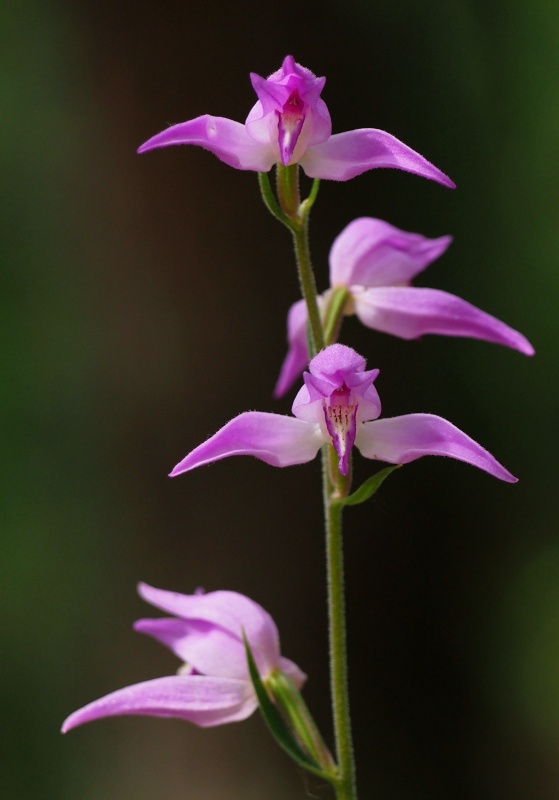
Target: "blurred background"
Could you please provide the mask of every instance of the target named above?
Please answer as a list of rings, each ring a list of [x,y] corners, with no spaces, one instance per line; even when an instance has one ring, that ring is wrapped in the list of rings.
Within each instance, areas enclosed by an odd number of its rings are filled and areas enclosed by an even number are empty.
[[[395,473],[372,502],[347,513],[346,546],[351,690],[361,797],[386,800],[552,800],[559,790],[559,529],[557,517],[559,102],[559,14],[547,0],[432,0],[257,3],[77,0],[25,0],[0,4],[1,329],[3,470],[1,551],[2,797],[11,800],[208,800],[331,796],[329,790],[302,776],[269,739],[257,714],[244,724],[202,731],[180,721],[133,718],[105,720],[61,736],[60,723],[75,708],[121,686],[176,671],[174,655],[130,629],[134,618],[159,614],[136,597],[137,581],[179,591],[226,588],[246,593],[271,612],[281,631],[283,651],[310,675],[304,696],[330,737],[319,463],[277,471],[251,458],[226,461],[171,481],[165,475],[181,457],[238,412],[252,408],[288,414],[291,398],[273,402],[271,393],[284,352],[285,313],[298,294],[289,236],[261,206],[255,174],[231,169],[199,148],[170,148],[137,157],[137,146],[170,124],[208,112],[243,121],[255,100],[248,73],[270,74],[288,53],[328,81],[323,94],[336,132],[368,126],[387,130],[426,156],[458,183],[456,192],[402,172],[377,169],[342,185],[323,182],[312,220],[312,242],[320,290],[327,286],[327,255],[334,237],[357,215],[377,216],[430,237],[453,233],[454,245],[417,283],[459,294],[527,334],[538,352],[534,359],[482,342],[432,337],[410,344],[362,329],[353,319],[344,324],[343,338],[382,370],[377,383],[386,416],[423,410],[447,417],[492,451],[521,481],[512,487],[453,460],[423,459]],[[357,479],[369,476],[372,464],[356,458]]]

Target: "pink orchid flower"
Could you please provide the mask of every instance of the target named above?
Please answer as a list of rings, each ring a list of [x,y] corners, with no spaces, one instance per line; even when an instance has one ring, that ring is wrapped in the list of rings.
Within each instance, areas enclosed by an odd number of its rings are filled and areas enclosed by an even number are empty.
[[[342,475],[348,475],[350,454],[354,444],[364,457],[394,464],[405,464],[426,455],[447,456],[470,464],[504,481],[513,482],[517,481],[491,454],[447,420],[430,414],[412,414],[378,420],[381,410],[380,400],[373,383],[380,370],[365,370],[366,360],[349,347],[335,343],[323,350],[310,362],[309,371],[304,373],[304,385],[296,396],[292,407],[293,417],[263,412],[245,412],[234,418],[216,433],[186,456],[170,473],[174,476],[206,464],[234,455],[252,455],[273,466],[281,467],[305,463],[314,459],[323,443],[332,443],[339,459],[339,469]]]
[[[120,689],[87,705],[70,715],[63,724],[62,732],[103,717],[126,715],[141,715],[182,718],[203,728],[246,719],[259,706],[249,673],[243,635],[244,631],[262,680],[275,671],[280,671],[289,676],[299,689],[307,678],[295,664],[280,655],[278,631],[272,618],[262,607],[243,595],[228,590],[186,595],[157,589],[141,583],[137,589],[143,599],[173,616],[168,618],[138,620],[134,626],[135,630],[148,634],[172,650],[184,663],[178,674],[147,681]]]
[[[285,166],[300,163],[308,177],[345,181],[373,168],[388,167],[400,169],[438,182],[453,189],[456,185],[443,173],[419,154],[391,135],[381,130],[366,128],[331,135],[331,119],[326,105],[320,96],[326,81],[295,62],[292,56],[286,56],[280,69],[266,79],[251,73],[252,85],[258,97],[244,124],[226,118],[204,115],[170,127],[150,139],[139,148],[140,153],[156,148],[182,144],[197,145],[211,152],[228,165],[237,169],[268,172],[276,162]]]
[[[535,350],[524,336],[501,321],[458,297],[440,290],[409,286],[410,281],[446,251],[453,239],[449,236],[432,239],[400,230],[381,220],[372,218],[358,218],[347,225],[334,242],[330,252],[330,289],[318,298],[319,307],[326,308],[335,288],[345,287],[350,295],[345,308],[345,314],[355,314],[365,326],[406,339],[414,339],[426,334],[469,337],[506,346],[532,356]],[[307,338],[307,313],[305,301],[298,301],[288,311],[288,350],[274,392],[276,398],[285,394],[309,361]]]

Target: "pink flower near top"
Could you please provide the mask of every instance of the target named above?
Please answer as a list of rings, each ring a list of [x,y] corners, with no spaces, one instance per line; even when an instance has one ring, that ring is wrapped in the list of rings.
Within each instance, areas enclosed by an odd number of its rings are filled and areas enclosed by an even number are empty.
[[[400,169],[433,180],[451,188],[456,186],[446,175],[419,154],[390,134],[378,129],[364,128],[332,135],[330,113],[320,96],[325,84],[325,78],[318,78],[287,55],[280,69],[265,79],[253,73],[250,78],[258,100],[251,110],[244,124],[227,118],[204,115],[172,126],[151,138],[138,149],[139,154],[155,148],[191,143],[210,151],[222,161],[236,169],[267,172],[277,163],[287,167],[298,162],[309,177],[345,181],[374,168],[388,167]]]
[[[309,371],[303,374],[304,384],[297,394],[292,407],[293,416],[253,411],[240,414],[185,457],[171,472],[171,477],[230,456],[252,455],[273,466],[282,467],[309,462],[314,459],[324,443],[332,444],[338,456],[340,472],[346,476],[349,470],[349,456],[354,446],[367,458],[395,464],[405,464],[427,455],[447,456],[470,464],[504,481],[515,482],[516,478],[486,450],[447,420],[431,414],[412,414],[379,420],[381,404],[374,382],[380,370],[366,370],[366,361],[351,348],[340,344],[333,344],[323,350],[310,362]]]
[[[237,592],[223,591],[185,595],[140,584],[137,590],[145,601],[174,616],[157,619],[141,619],[134,624],[135,630],[148,634],[173,651],[184,664],[178,674],[159,678],[123,688],[94,701],[70,715],[63,724],[62,732],[100,718],[124,715],[143,715],[159,717],[179,717],[203,728],[246,719],[259,705],[249,674],[243,636],[244,631],[263,682],[273,671],[281,671],[290,677],[299,688],[307,678],[295,664],[280,655],[279,637],[276,625],[268,613],[258,604]]]
[[[326,309],[334,288],[345,287],[349,294],[345,314],[356,314],[364,326],[408,340],[427,334],[468,337],[506,346],[532,356],[535,350],[524,336],[501,321],[458,297],[441,290],[409,286],[411,280],[445,252],[452,241],[450,236],[429,239],[419,234],[402,231],[382,220],[373,218],[358,218],[348,224],[335,240],[330,252],[330,289],[318,298],[320,308]],[[307,313],[305,301],[294,303],[288,313],[288,350],[274,392],[276,398],[285,394],[307,365],[309,358],[307,339]]]

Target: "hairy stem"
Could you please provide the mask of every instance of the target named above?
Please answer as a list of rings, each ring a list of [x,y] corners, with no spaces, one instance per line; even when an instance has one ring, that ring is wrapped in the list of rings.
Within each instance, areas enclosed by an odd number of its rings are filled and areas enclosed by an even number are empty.
[[[333,781],[337,800],[357,800],[347,677],[344,569],[343,560],[342,519],[343,507],[339,500],[349,493],[352,474],[345,478],[339,473],[336,455],[332,446],[328,444],[322,447],[323,496],[325,517],[329,635],[330,679],[337,761],[337,773]],[[318,306],[316,284],[310,254],[308,226],[310,211],[318,193],[319,182],[315,179],[309,196],[301,203],[298,176],[298,164],[287,167],[277,164],[277,200],[273,194],[267,175],[259,176],[263,199],[271,213],[292,231],[296,260],[301,291],[307,307],[309,327],[309,344],[312,357],[336,338],[347,298],[346,290],[334,294],[330,307],[326,312],[326,332]]]
[[[331,477],[333,466],[337,471],[337,464],[333,463],[335,454],[331,445],[325,445],[322,452],[323,468],[323,494],[325,514],[328,609],[329,626],[330,678],[337,762],[338,766],[338,781],[335,786],[337,800],[356,800],[355,768],[352,739],[349,700],[346,640],[345,605],[345,593],[342,528],[342,507],[334,501],[339,492]]]
[[[308,223],[305,219],[296,230],[292,229],[300,285],[307,307],[310,334],[311,358],[324,347],[324,333],[317,301],[317,289],[310,255],[308,233]]]

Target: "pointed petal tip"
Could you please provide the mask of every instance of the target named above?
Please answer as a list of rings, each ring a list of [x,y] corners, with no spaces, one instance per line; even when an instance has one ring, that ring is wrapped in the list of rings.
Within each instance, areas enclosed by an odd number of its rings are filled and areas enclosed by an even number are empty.
[[[314,458],[323,442],[316,425],[289,416],[264,412],[251,411],[242,413],[231,420],[212,436],[188,454],[173,470],[170,474],[174,476],[231,456],[253,456],[272,466],[282,467],[306,463]]]
[[[64,721],[61,727],[61,733],[65,734],[71,730],[81,725],[82,723],[88,721],[81,718],[81,709],[75,712],[74,712],[67,717]]]
[[[481,463],[475,463],[469,462],[474,466],[479,468],[496,478],[507,483],[514,484],[518,482],[518,478],[509,471],[502,464],[492,457],[491,458],[493,463],[489,465],[489,470],[487,467],[487,463],[484,467]]]
[[[188,466],[184,466],[183,462],[185,459],[183,461],[179,462],[171,471],[168,475],[168,477],[173,478],[190,470],[193,467]]]
[[[136,587],[138,594],[143,600],[150,601],[147,599],[150,595],[150,593],[154,588],[142,581],[139,581]]]
[[[289,374],[286,369],[282,369],[282,370],[274,387],[272,394],[273,399],[278,400],[285,396],[291,387],[295,379],[290,369]]]
[[[132,628],[135,632],[138,632],[143,634],[152,635],[153,625],[154,620],[147,618],[144,618],[137,620],[133,623]]]
[[[425,159],[426,163],[425,168],[415,171],[416,175],[432,180],[452,190],[456,189],[457,187],[456,183],[446,174]],[[410,170],[408,171],[412,172],[414,171]]]
[[[520,342],[518,348],[517,346],[518,351],[527,356],[531,357],[535,355],[535,349],[527,339],[524,339],[524,341]]]
[[[362,426],[357,446],[363,456],[395,464],[405,464],[416,460],[424,456],[445,456],[471,465],[502,481],[509,483],[516,483],[518,479],[513,475],[484,448],[462,431],[446,419],[430,414],[418,413],[371,421]]]

